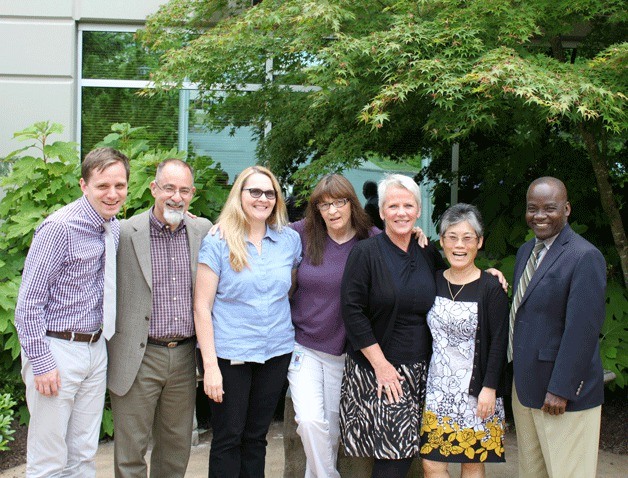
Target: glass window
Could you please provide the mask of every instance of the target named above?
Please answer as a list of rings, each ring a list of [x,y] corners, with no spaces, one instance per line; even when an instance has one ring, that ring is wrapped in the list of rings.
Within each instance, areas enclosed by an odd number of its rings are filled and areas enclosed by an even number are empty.
[[[147,128],[147,137],[153,145],[158,145],[165,148],[171,148],[177,146],[178,140],[178,127],[179,105],[178,92],[150,97],[144,96],[138,96],[138,88],[96,87],[82,87],[81,109],[81,140],[82,158],[88,152],[111,131],[111,125],[115,123],[128,123],[135,127],[142,126]]]
[[[143,47],[134,32],[90,31],[83,31],[82,72],[82,79],[110,79],[133,80],[148,80],[150,71],[158,65],[158,56]]]
[[[183,90],[151,96],[139,96],[140,91],[148,84],[150,73],[158,64],[158,56],[150,52],[142,46],[134,31],[106,31],[82,27],[82,52],[80,102],[81,106],[80,131],[82,158],[111,131],[111,125],[115,123],[128,123],[135,127],[146,127],[151,146],[168,148],[177,147],[193,151],[197,154],[211,156],[229,174],[230,182],[243,169],[255,163],[256,140],[250,127],[233,128],[227,123],[218,133],[203,125],[207,103],[200,102],[196,90]]]

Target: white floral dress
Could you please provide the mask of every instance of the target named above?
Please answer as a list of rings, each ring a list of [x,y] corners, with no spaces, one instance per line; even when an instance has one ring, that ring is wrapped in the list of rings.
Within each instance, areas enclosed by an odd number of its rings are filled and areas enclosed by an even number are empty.
[[[437,280],[437,297],[427,317],[427,321],[433,337],[433,353],[429,367],[426,399],[421,428],[421,457],[436,461],[466,463],[477,462],[504,462],[503,438],[505,417],[502,398],[497,398],[494,414],[483,420],[476,416],[477,398],[468,394],[472,374],[478,316],[478,302],[479,280],[466,284],[462,290],[456,285],[450,285],[456,300],[452,300],[446,279],[439,273]]]

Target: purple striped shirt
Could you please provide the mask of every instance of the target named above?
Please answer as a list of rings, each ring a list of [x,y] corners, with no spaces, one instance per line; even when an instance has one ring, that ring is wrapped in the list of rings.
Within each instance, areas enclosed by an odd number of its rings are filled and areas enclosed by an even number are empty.
[[[46,331],[68,331],[88,333],[101,329],[103,317],[103,299],[105,255],[103,219],[93,208],[85,195],[55,212],[43,221],[36,231],[25,262],[15,314],[15,323],[24,353],[32,363],[34,375],[41,375],[56,368],[56,363],[50,351]],[[117,219],[113,218],[111,222],[116,248],[118,244],[120,228]]]
[[[189,245],[185,220],[173,231],[155,217],[151,209],[150,216],[150,244],[152,279],[152,312],[149,327],[149,337],[158,338],[190,337],[195,333],[192,308],[192,282]]]

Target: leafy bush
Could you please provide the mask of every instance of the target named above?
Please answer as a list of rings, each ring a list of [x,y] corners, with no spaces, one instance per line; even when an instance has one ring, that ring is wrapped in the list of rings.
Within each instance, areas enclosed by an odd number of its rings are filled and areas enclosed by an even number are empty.
[[[14,431],[11,427],[11,423],[13,419],[13,408],[16,404],[9,393],[0,395],[0,451],[8,450],[8,442],[13,440],[12,434],[13,436]]]
[[[628,384],[628,293],[626,289],[616,282],[609,282],[607,287],[606,308],[606,319],[602,329],[601,346],[601,355],[604,368],[615,373],[616,379],[607,386],[613,391],[616,387],[623,388]]]

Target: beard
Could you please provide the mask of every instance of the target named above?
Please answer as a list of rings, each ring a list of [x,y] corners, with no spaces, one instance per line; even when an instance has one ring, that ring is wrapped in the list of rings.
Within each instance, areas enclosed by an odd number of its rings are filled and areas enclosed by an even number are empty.
[[[184,217],[185,213],[185,209],[171,209],[171,207],[184,207],[186,203],[182,202],[178,203],[173,201],[167,201],[166,206],[163,213],[165,221],[170,225],[173,229],[179,226]]]

